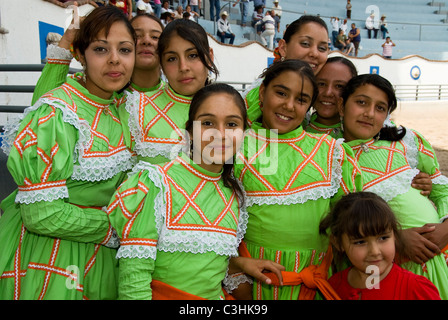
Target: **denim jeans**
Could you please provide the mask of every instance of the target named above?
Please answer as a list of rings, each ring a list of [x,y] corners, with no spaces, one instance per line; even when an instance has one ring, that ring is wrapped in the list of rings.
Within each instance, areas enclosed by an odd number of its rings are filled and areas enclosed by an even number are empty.
[[[209,0],[210,6],[210,20],[215,20],[215,21],[219,20],[220,10],[220,0]],[[216,14],[215,12],[216,10]]]

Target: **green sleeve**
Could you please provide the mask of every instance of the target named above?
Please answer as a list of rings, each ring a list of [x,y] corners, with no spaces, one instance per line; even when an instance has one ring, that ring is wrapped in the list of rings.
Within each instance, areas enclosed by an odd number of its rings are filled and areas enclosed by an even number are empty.
[[[151,283],[152,279],[151,275],[152,275],[154,268],[154,260],[150,259],[128,258],[130,259],[120,259],[119,266],[119,293],[118,300],[148,300],[152,299]]]
[[[145,169],[131,175],[122,184],[115,193],[107,210],[112,225],[120,237],[120,247],[117,254],[119,261],[119,299],[152,299],[151,283],[157,252],[157,244],[159,236],[159,230],[164,222],[164,217],[162,213],[165,208],[161,174],[156,167],[147,164]],[[142,169],[138,164],[136,168]]]
[[[75,241],[100,243],[107,239],[111,232],[110,225],[106,212],[96,209],[84,209],[71,204],[67,201],[69,197],[66,181],[71,177],[73,171],[75,150],[78,140],[78,130],[71,124],[66,123],[63,114],[69,112],[63,107],[57,107],[44,104],[38,108],[26,114],[18,128],[9,155],[7,165],[10,172],[19,188],[15,201],[19,204],[24,224],[28,230],[42,235]]]
[[[43,95],[49,91],[58,87],[64,83],[68,74],[71,60],[67,59],[67,57],[62,57],[59,59],[47,59],[47,62],[36,84],[32,98],[31,106]]]

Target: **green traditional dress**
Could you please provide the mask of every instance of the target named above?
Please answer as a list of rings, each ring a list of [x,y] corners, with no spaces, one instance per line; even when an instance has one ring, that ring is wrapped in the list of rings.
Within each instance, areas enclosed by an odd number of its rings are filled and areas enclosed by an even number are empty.
[[[207,171],[191,161],[184,153],[166,164],[154,165],[141,160],[134,169],[134,173],[119,187],[108,208],[109,216],[122,241],[117,256],[120,260],[119,299],[152,299],[151,281],[157,280],[188,293],[207,299],[223,299],[222,283],[226,273],[229,257],[238,255],[238,246],[245,232],[247,221],[247,215],[235,192],[223,185],[221,174]]]
[[[244,241],[252,257],[272,260],[283,265],[287,271],[298,272],[311,265],[319,265],[324,257],[329,245],[328,238],[319,235],[319,222],[329,211],[331,206],[345,194],[362,189],[361,173],[353,157],[352,151],[339,140],[334,139],[327,135],[313,135],[306,132],[300,127],[289,133],[278,135],[261,127],[260,123],[254,123],[246,135],[242,151],[235,165],[235,175],[242,183],[245,189],[249,218],[247,229]],[[301,285],[277,287],[256,282],[253,288],[253,299],[265,299],[294,300],[298,298]]]
[[[141,93],[135,93],[128,95],[125,108],[128,114],[127,124],[134,141],[133,148],[139,160],[143,160],[155,164],[167,162],[177,157],[180,152],[188,150],[188,141],[185,131],[186,122],[188,118],[189,109],[192,97],[183,96],[175,93],[169,85],[165,85],[163,89],[157,91]]]
[[[387,201],[397,216],[402,228],[420,227],[427,223],[437,223],[448,215],[448,179],[441,174],[435,153],[428,141],[420,133],[407,129],[407,133],[402,140],[395,142],[380,140],[376,142],[372,139],[366,140],[355,140],[347,143],[353,150],[359,165],[363,173],[364,190],[376,193]],[[426,277],[435,284],[438,289],[442,299],[448,299],[448,268],[445,260],[448,253],[443,253],[421,265],[409,261],[401,266],[406,269]],[[419,193],[421,191],[411,187],[412,180],[420,171],[428,173],[432,180],[432,189],[429,199]],[[431,202],[436,206],[436,210]]]
[[[316,113],[312,113],[308,119],[306,119],[306,123],[304,126],[306,131],[310,133],[328,134],[329,135],[336,139],[343,138],[343,134],[340,123],[333,125],[328,126],[320,123],[316,122],[317,115]]]
[[[115,109],[116,97],[106,100],[92,95],[74,79],[68,78],[66,83],[44,95],[34,106],[26,109],[20,123],[8,126],[2,148],[9,156],[7,166],[19,188],[2,202],[3,214],[0,221],[0,299],[117,299],[118,272],[116,255],[118,244],[118,239],[103,208],[108,204],[113,193],[124,179],[127,171],[131,169],[133,164],[132,154],[124,142],[121,123]]]
[[[260,108],[259,91],[260,86],[263,79],[259,78],[260,79],[257,79],[249,90],[243,94],[243,98],[245,99],[247,110],[247,114],[248,122],[251,126],[253,122],[258,122],[262,115],[262,112]]]

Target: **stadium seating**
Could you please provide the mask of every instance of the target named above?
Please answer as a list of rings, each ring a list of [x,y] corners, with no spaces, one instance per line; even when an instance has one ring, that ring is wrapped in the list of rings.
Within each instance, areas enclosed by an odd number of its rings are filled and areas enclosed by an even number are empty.
[[[365,24],[365,20],[372,9],[380,16],[384,14],[388,23],[389,35],[396,44],[393,53],[393,58],[400,58],[411,55],[418,55],[430,60],[448,60],[448,0],[446,7],[442,0],[441,7],[429,0],[407,0],[404,6],[402,1],[380,0],[357,0],[353,2],[352,16],[348,23],[354,22],[361,30],[362,38],[359,57],[374,53],[381,54],[382,50],[381,46],[383,39],[368,39]],[[300,17],[303,13],[318,15],[326,22],[331,33],[330,17],[336,16],[344,20],[346,13],[345,6],[346,0],[331,1],[327,0],[279,0],[283,10],[281,25],[281,32],[275,37],[281,37],[286,25]],[[234,45],[240,45],[248,41],[256,40],[253,28],[249,27],[244,27],[239,26],[240,17],[239,6],[234,7],[226,1],[221,1],[222,8],[230,13],[229,18],[232,24],[232,29],[236,36]],[[211,34],[216,34],[215,27],[212,21],[201,18],[198,22]],[[267,8],[273,7],[273,2],[267,0],[266,4]],[[253,2],[249,2],[249,12],[253,13]]]

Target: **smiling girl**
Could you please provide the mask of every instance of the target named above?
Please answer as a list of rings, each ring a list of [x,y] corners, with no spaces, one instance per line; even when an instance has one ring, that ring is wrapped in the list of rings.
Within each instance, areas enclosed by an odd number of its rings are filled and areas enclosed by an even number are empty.
[[[321,223],[320,228],[323,234],[329,233],[335,252],[337,262],[347,258],[351,263],[350,267],[333,275],[328,281],[343,300],[440,300],[440,296],[436,287],[426,278],[403,269],[394,262],[397,250],[396,246],[400,247],[399,230],[399,225],[393,211],[382,198],[372,192],[356,192],[344,196]]]
[[[177,19],[169,24],[162,33],[158,45],[158,53],[163,71],[168,81],[167,85],[162,89],[156,92],[135,94],[128,98],[126,109],[129,113],[129,126],[131,133],[135,140],[135,151],[140,159],[144,159],[152,163],[160,163],[175,158],[180,150],[186,147],[186,141],[184,131],[191,101],[196,92],[209,83],[209,74],[219,74],[213,62],[213,50],[209,47],[207,34],[201,26],[193,21],[182,19]]]
[[[289,25],[285,32],[283,39],[280,40],[276,53],[278,56],[276,60],[296,59],[301,60],[309,64],[312,70],[315,75],[323,68],[328,56],[328,30],[325,22],[320,17],[309,15],[304,15]],[[259,85],[262,80],[262,75],[250,90],[244,95],[248,108],[248,118],[250,124],[258,119],[261,114],[259,96]]]
[[[18,186],[17,190],[2,202],[3,215],[0,221],[0,299],[49,299],[53,300],[116,299],[118,270],[116,254],[119,241],[110,224],[106,212],[102,210],[109,202],[112,195],[132,165],[131,152],[124,143],[122,127],[115,108],[115,93],[129,82],[135,62],[135,33],[127,18],[116,7],[101,7],[94,10],[82,23],[73,46],[85,68],[85,76],[75,79],[68,77],[63,85],[42,96],[33,107],[27,108],[20,122],[9,126],[3,148],[9,156],[7,165]]]
[[[436,285],[443,300],[448,298],[448,270],[442,250],[448,244],[448,224],[444,220],[448,213],[448,179],[441,174],[435,153],[428,141],[420,133],[402,127],[392,126],[384,126],[385,121],[397,107],[397,102],[392,85],[379,75],[367,74],[358,76],[350,80],[342,96],[343,100],[340,110],[345,141],[353,150],[363,174],[364,190],[376,193],[388,203],[396,215],[403,228],[402,235],[405,243],[409,245],[404,258],[412,260],[401,266],[417,274],[423,275]],[[421,195],[419,191],[411,186],[412,179],[418,174],[419,170],[430,175],[432,182],[432,188],[429,198]]]
[[[202,89],[193,97],[186,126],[191,138],[192,143],[189,154],[182,153],[173,160],[165,164],[153,165],[141,160],[134,172],[120,187],[113,197],[108,209],[109,216],[121,239],[121,246],[117,255],[120,261],[119,299],[223,299],[224,295],[221,283],[225,277],[229,258],[237,255],[237,249],[245,231],[248,217],[243,202],[243,191],[232,173],[234,155],[242,141],[246,124],[246,113],[244,101],[236,90],[226,84],[213,84]],[[230,152],[222,152],[221,148],[231,148]],[[211,145],[215,151],[206,150]]]
[[[235,175],[242,183],[246,191],[249,219],[244,244],[250,257],[268,259],[283,265],[286,269],[282,276],[286,286],[273,285],[257,282],[253,284],[253,298],[288,300],[321,298],[321,295],[301,284],[301,271],[311,266],[317,266],[319,274],[325,278],[327,274],[329,255],[325,258],[328,247],[328,241],[318,235],[318,225],[321,219],[329,210],[330,206],[344,194],[362,188],[360,173],[352,157],[352,151],[336,140],[327,135],[313,135],[305,132],[301,125],[306,113],[317,97],[317,86],[312,69],[306,62],[291,59],[274,63],[263,75],[264,80],[259,89],[262,114],[260,121],[252,124],[252,129],[246,135],[241,153],[235,166]]]

